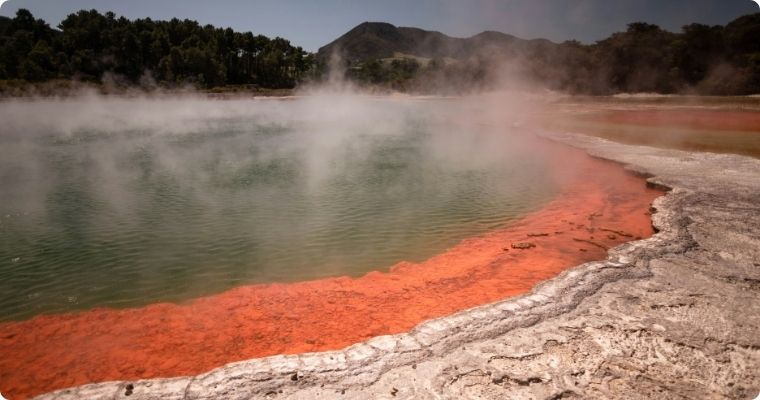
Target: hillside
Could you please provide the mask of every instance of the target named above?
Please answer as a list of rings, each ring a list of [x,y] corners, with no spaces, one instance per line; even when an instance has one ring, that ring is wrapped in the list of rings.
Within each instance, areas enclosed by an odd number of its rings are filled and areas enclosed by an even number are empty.
[[[684,26],[681,32],[670,32],[652,24],[641,22],[630,23],[626,30],[590,45],[570,40],[559,44],[543,39],[526,40],[500,32],[486,31],[468,38],[454,38],[439,32],[375,22],[364,22],[319,50],[316,56],[318,71],[326,71],[333,53],[340,56],[348,78],[370,86],[404,91],[457,93],[484,90],[505,84],[544,88],[563,92],[598,95],[641,92],[716,95],[743,95],[760,93],[760,12],[738,18],[725,26],[710,26],[696,23]]]
[[[430,31],[409,27],[397,27],[389,23],[377,22],[364,22],[330,43],[320,48],[317,54],[318,59],[325,60],[335,53],[339,54],[343,59],[351,63],[390,58],[399,53],[412,56],[428,58],[448,58],[461,60],[480,55],[516,55],[558,46],[547,40],[525,40],[501,32],[487,31],[468,38],[455,38],[436,31]]]

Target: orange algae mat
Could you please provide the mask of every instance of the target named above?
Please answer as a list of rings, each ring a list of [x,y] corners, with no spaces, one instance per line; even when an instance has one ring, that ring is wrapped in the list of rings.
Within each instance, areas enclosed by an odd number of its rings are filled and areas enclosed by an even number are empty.
[[[235,361],[283,353],[297,353],[338,349],[380,335],[406,332],[422,321],[529,291],[535,284],[583,262],[607,258],[605,248],[653,234],[648,210],[652,200],[663,193],[646,187],[644,180],[625,172],[620,165],[587,157],[583,152],[547,143],[541,150],[552,163],[561,194],[537,212],[528,215],[505,229],[465,240],[447,251],[418,264],[401,262],[386,272],[373,272],[359,278],[340,277],[297,283],[244,286],[182,304],[165,303],[124,310],[100,308],[73,314],[37,316],[27,321],[0,323],[0,391],[12,400],[21,399],[63,388],[100,381],[195,375]],[[530,243],[536,246],[525,250],[511,248],[513,243]]]

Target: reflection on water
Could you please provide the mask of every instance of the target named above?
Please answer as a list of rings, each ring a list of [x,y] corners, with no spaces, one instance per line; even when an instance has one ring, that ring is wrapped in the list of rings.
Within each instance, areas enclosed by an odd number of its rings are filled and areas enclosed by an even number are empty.
[[[39,313],[70,311],[96,306],[134,306],[159,301],[180,301],[247,283],[292,281],[339,275],[358,275],[405,260],[422,260],[469,236],[500,227],[549,200],[554,189],[530,141],[502,130],[468,124],[456,117],[460,105],[442,101],[406,102],[367,99],[337,100],[327,108],[314,106],[314,100],[266,101],[157,100],[99,100],[94,104],[82,101],[3,104],[0,117],[15,119],[0,131],[0,222],[0,320],[26,318]]]

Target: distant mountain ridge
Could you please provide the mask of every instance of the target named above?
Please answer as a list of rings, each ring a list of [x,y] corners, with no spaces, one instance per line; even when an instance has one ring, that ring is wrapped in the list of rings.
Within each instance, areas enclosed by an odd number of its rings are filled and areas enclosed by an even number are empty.
[[[463,59],[478,55],[497,54],[508,55],[559,46],[545,39],[524,40],[505,33],[494,31],[485,31],[468,38],[458,38],[449,36],[437,31],[431,31],[410,27],[397,27],[389,23],[379,22],[363,22],[332,42],[320,48],[317,53],[317,58],[324,60],[329,58],[333,53],[337,53],[348,62],[360,62],[375,59],[390,58],[399,53],[426,58],[444,58]]]

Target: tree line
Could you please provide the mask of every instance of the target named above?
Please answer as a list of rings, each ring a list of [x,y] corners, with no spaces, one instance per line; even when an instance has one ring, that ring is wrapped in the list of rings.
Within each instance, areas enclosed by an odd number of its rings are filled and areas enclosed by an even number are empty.
[[[414,92],[466,92],[490,87],[505,75],[514,76],[551,89],[576,94],[610,94],[626,92],[688,93],[726,95],[760,94],[760,17],[759,13],[741,17],[723,27],[691,23],[675,34],[648,23],[629,23],[627,30],[592,44],[569,41],[559,44],[543,41],[533,41],[518,48],[487,49],[461,58],[452,57],[428,59],[417,57],[394,59],[370,59],[344,66],[348,78],[366,86]],[[105,76],[117,77],[135,86],[147,81],[169,86],[190,84],[203,88],[233,85],[245,85],[260,88],[292,88],[306,79],[320,79],[328,74],[327,68],[310,53],[284,39],[238,32],[188,20],[153,21],[149,18],[132,20],[109,13],[83,10],[68,16],[54,29],[22,8],[13,19],[0,16],[0,80],[20,80],[26,82],[42,82],[61,79],[101,83]]]
[[[741,17],[724,26],[711,26],[695,23],[683,27],[681,32],[673,33],[648,23],[630,23],[626,31],[613,34],[609,38],[587,45],[574,40],[558,44],[545,41],[521,41],[520,45],[485,48],[481,51],[465,57],[423,59],[417,58],[375,59],[365,60],[348,66],[347,74],[356,80],[370,86],[388,86],[400,90],[461,92],[487,88],[496,82],[507,84],[521,81],[559,91],[576,94],[606,95],[618,93],[648,92],[670,94],[743,95],[760,93],[760,13]]]
[[[293,88],[311,68],[313,55],[279,37],[273,39],[248,32],[242,33],[207,25],[201,26],[197,21],[173,19],[168,21],[155,21],[149,18],[132,20],[122,17],[117,18],[112,12],[101,14],[94,10],[82,10],[65,18],[55,30],[44,21],[36,18],[27,10],[21,8],[13,19],[0,17],[0,80],[19,79],[34,83],[56,79],[71,79],[98,82],[107,74],[136,85],[147,80],[170,85],[193,85],[207,88],[226,85],[253,85],[265,88]]]
[[[743,95],[760,93],[760,13],[741,17],[724,26],[711,26],[695,23],[683,27],[680,33],[668,32],[655,25],[644,23],[629,24],[627,30],[588,46],[575,42],[566,42],[554,56],[544,59],[538,58],[538,79],[556,77],[556,88],[565,91],[596,94],[602,94],[626,92],[689,93],[717,95]]]

